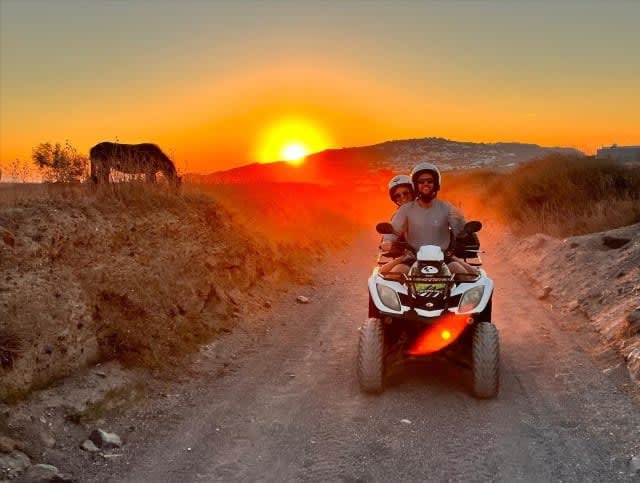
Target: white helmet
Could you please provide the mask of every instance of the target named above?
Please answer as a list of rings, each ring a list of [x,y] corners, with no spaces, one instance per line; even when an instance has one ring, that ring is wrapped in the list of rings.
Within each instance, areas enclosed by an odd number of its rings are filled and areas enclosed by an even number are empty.
[[[400,186],[405,185],[411,190],[412,194],[414,192],[411,178],[407,175],[396,175],[389,181],[388,186],[388,191],[390,199],[395,203],[398,204],[393,196],[396,189]]]
[[[415,191],[419,192],[417,184],[417,177],[424,172],[430,172],[435,176],[434,192],[438,192],[441,187],[441,175],[439,169],[434,165],[430,163],[424,162],[420,163],[414,167],[411,173],[411,179]]]

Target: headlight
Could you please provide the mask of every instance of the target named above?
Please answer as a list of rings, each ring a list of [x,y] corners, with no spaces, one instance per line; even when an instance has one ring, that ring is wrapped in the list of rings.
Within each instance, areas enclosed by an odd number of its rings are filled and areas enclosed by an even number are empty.
[[[393,310],[399,311],[401,308],[400,302],[397,294],[394,290],[387,286],[382,284],[376,284],[377,292],[383,304],[387,307]]]
[[[480,302],[482,298],[484,290],[484,286],[477,286],[465,292],[461,298],[458,308],[458,313],[465,313],[473,311]]]

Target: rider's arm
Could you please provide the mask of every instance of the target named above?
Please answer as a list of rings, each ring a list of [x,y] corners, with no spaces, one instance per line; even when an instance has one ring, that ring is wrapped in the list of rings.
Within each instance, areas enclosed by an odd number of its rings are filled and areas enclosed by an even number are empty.
[[[402,206],[399,210],[394,213],[391,219],[391,223],[395,232],[398,233],[404,233],[404,230],[402,228],[403,224],[401,220],[403,216],[406,220],[406,215],[399,214],[402,212]],[[381,246],[382,250],[386,251],[390,250],[392,243],[398,241],[399,236],[395,234],[385,234],[382,238],[382,242]]]
[[[391,219],[391,224],[395,233],[396,234],[383,235],[383,242],[381,246],[382,250],[388,251],[391,247],[391,243],[400,240],[402,236],[406,239],[407,235],[408,215],[409,209],[413,202],[410,202],[400,207],[393,215]]]
[[[412,203],[407,203],[399,208],[394,214],[391,219],[391,223],[396,234],[405,236],[406,237],[409,206]],[[394,242],[400,237],[394,235]]]
[[[386,273],[390,272],[393,268],[400,264],[404,262],[405,258],[405,256],[401,256],[394,259],[381,266],[379,270],[381,274],[382,273]]]
[[[461,234],[463,230],[464,226],[466,222],[461,210],[454,206],[455,205],[450,205],[450,208],[448,216],[448,220],[449,226],[453,229],[455,237]]]

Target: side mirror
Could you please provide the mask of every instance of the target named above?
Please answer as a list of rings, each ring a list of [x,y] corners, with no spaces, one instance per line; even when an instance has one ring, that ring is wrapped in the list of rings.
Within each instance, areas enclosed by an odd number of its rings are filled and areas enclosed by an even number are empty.
[[[381,234],[395,234],[395,232],[391,223],[387,222],[381,222],[376,225],[376,231]]]
[[[470,221],[466,223],[464,227],[463,232],[469,234],[474,233],[480,231],[482,227],[482,223],[479,221]]]

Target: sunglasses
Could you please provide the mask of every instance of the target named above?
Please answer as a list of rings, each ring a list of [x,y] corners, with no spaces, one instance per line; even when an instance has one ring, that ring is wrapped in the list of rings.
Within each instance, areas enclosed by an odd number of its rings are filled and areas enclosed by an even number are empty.
[[[411,197],[411,191],[405,190],[401,191],[399,191],[395,192],[393,196],[393,200],[397,200],[402,198]]]
[[[422,179],[418,179],[417,182],[419,184],[434,184],[435,182],[436,181],[432,178],[420,178]]]

